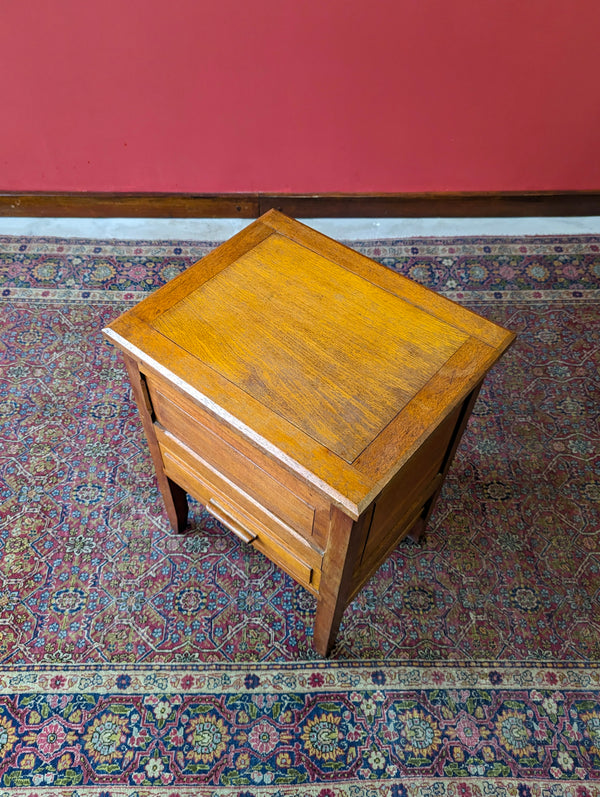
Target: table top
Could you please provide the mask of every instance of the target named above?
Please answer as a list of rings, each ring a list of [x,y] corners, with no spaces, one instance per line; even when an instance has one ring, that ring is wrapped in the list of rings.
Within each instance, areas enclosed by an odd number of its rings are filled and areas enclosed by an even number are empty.
[[[429,433],[459,404],[512,342],[514,334],[274,210],[269,212],[112,323],[105,332],[113,341],[171,381],[200,404],[289,467],[357,511],[393,476]]]

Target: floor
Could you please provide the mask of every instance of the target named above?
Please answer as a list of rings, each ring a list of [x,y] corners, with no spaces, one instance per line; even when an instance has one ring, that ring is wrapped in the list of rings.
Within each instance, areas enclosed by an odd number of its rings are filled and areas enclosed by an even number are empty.
[[[532,235],[600,235],[600,216],[591,217],[549,218],[510,218],[456,219],[448,218],[426,219],[311,219],[302,220],[310,226],[334,238],[343,240],[415,237],[426,236],[505,235],[509,236]],[[247,219],[137,219],[127,218],[89,219],[67,218],[6,218],[0,218],[0,235],[75,237],[107,239],[174,240],[225,240],[251,222]]]

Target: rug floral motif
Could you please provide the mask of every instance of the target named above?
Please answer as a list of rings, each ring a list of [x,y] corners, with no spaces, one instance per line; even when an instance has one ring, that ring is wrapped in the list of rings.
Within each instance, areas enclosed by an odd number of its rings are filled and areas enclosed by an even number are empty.
[[[487,378],[423,544],[403,543],[346,610],[332,660],[319,663],[311,646],[315,600],[258,552],[244,546],[194,503],[190,532],[175,536],[169,529],[119,354],[99,334],[109,321],[210,250],[216,244],[0,238],[0,788],[21,795],[193,795],[421,795],[597,795],[600,776],[600,521],[600,243],[596,237],[428,239],[353,243],[361,252],[518,332],[517,342]]]
[[[182,668],[143,667],[31,670],[25,674],[9,669],[0,680],[1,783],[13,794],[33,794],[31,786],[70,796],[89,794],[88,784],[105,785],[104,795],[189,794],[253,797],[260,795],[439,795],[575,795],[585,797],[599,794],[600,760],[600,668],[498,666],[493,669],[477,666],[400,666],[379,668],[363,665],[302,663],[294,665]]]

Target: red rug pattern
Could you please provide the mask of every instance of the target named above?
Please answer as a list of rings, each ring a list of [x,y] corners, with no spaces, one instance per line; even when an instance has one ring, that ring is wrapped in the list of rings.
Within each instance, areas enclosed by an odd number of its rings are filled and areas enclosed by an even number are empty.
[[[519,340],[486,381],[423,545],[404,542],[347,609],[332,660],[317,662],[310,642],[315,600],[257,552],[242,545],[194,503],[192,530],[178,537],[169,530],[119,355],[99,334],[106,322],[209,250],[213,244],[0,238],[0,797],[488,797],[598,797],[600,790],[600,249],[597,238],[563,238],[421,240],[356,244],[363,252],[515,330]]]
[[[8,663],[91,662],[265,661],[311,658],[312,597],[258,552],[241,545],[196,504],[190,533],[174,536],[167,525],[142,433],[118,353],[101,338],[100,329],[126,307],[208,250],[212,245],[106,243],[5,239],[2,258],[2,332],[0,348],[0,519],[2,541],[0,608],[0,659]],[[423,546],[403,543],[346,611],[334,657],[461,660],[503,659],[600,660],[600,560],[599,525],[600,473],[598,292],[600,264],[597,242],[588,239],[462,240],[359,244],[367,254],[446,293],[517,332],[519,340],[486,381]]]

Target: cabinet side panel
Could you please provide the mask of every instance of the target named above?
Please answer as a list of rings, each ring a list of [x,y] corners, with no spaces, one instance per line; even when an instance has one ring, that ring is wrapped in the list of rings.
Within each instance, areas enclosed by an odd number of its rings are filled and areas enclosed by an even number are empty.
[[[440,487],[442,479],[441,472],[463,407],[459,406],[440,425],[413,455],[376,500],[373,519],[361,556],[356,566],[353,582],[356,591],[383,562],[399,541],[408,533],[427,502]]]

